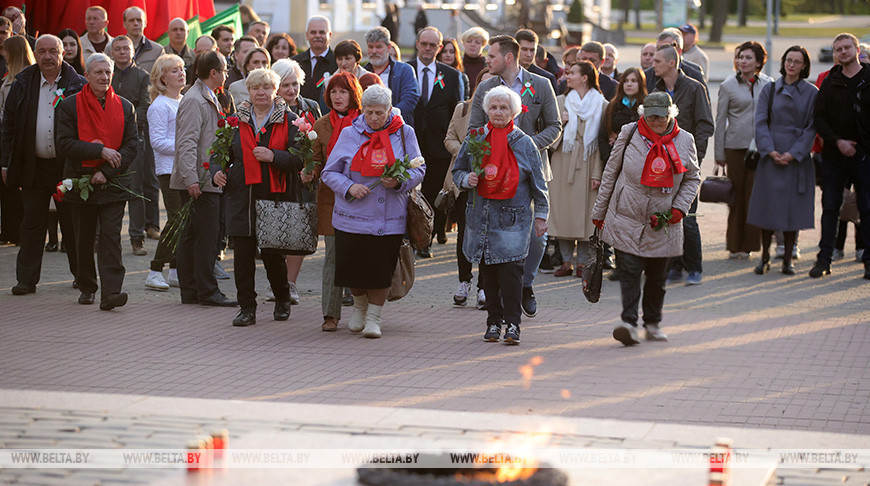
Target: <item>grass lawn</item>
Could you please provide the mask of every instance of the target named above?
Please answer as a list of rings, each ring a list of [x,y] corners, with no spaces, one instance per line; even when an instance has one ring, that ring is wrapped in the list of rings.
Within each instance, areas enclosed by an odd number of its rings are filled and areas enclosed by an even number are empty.
[[[824,28],[808,26],[804,27],[784,27],[780,27],[778,37],[833,38],[844,30],[837,27],[824,27]],[[766,36],[767,30],[765,26],[757,26],[738,27],[728,25],[724,31],[724,35],[741,36],[748,38],[758,38]],[[654,24],[642,24],[642,31],[649,32],[649,36],[626,36],[626,44],[644,44],[651,41],[657,33]],[[870,34],[870,27],[854,28],[848,31],[860,38],[865,35]],[[700,43],[702,47],[712,45],[704,40],[709,34],[704,32]]]

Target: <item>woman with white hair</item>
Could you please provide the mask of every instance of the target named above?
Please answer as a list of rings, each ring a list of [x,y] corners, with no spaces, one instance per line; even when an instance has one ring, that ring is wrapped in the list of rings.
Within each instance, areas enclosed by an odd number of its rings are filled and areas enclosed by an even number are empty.
[[[680,129],[676,120],[677,108],[666,92],[648,94],[639,110],[641,117],[637,123],[629,123],[623,126],[605,166],[597,199],[592,212],[592,221],[602,232],[602,240],[614,247],[620,278],[623,310],[621,316],[622,322],[612,330],[613,337],[628,347],[640,343],[637,332],[638,304],[641,300],[641,275],[647,276],[643,287],[643,318],[647,341],[667,341],[667,337],[660,329],[669,257],[679,257],[683,251],[683,231],[682,220],[687,214],[700,185],[699,165],[693,135]]]
[[[233,238],[235,281],[241,310],[233,322],[233,326],[248,326],[256,323],[257,294],[254,287],[255,263],[257,244],[255,229],[255,200],[293,201],[301,184],[298,173],[303,167],[302,159],[288,150],[295,144],[296,127],[291,123],[297,118],[287,107],[282,97],[275,96],[281,79],[267,67],[251,70],[245,80],[250,99],[241,103],[237,111],[238,129],[234,131],[230,159],[225,173],[217,163],[210,167],[215,185],[226,188],[226,234]],[[286,321],[290,315],[290,291],[284,254],[263,249],[260,253],[276,301],[273,316],[276,321]]]
[[[182,96],[181,92],[185,85],[185,69],[184,62],[179,56],[172,54],[164,54],[157,59],[152,67],[149,90],[151,101],[147,113],[150,140],[154,153],[155,172],[158,179],[167,216],[165,228],[171,227],[181,204],[179,192],[169,188],[175,153],[176,118]],[[150,264],[150,270],[145,282],[145,287],[152,290],[165,291],[171,287],[179,287],[175,256],[163,238],[158,243],[154,258]],[[162,273],[165,263],[169,263],[169,280],[165,280]]]
[[[280,59],[273,64],[271,69],[277,74],[281,80],[276,94],[284,100],[288,109],[299,117],[304,118],[312,125],[321,117],[319,104],[312,100],[299,96],[301,87],[305,82],[305,73],[297,61],[290,59]],[[290,286],[290,300],[293,305],[299,304],[300,298],[296,284],[304,258],[304,255],[286,255],[287,276]],[[304,199],[313,201],[315,195],[303,188]],[[310,183],[310,179],[303,181]]]
[[[520,344],[520,334],[523,264],[529,249],[532,224],[538,237],[547,231],[549,201],[539,153],[531,138],[514,125],[513,119],[521,113],[521,100],[518,94],[503,85],[490,90],[484,97],[483,106],[489,120],[485,127],[473,130],[460,149],[452,171],[454,183],[462,191],[471,191],[466,206],[466,228],[462,250],[469,262],[479,262],[481,278],[484,283],[488,316],[484,341],[496,342],[500,339],[502,326],[506,325],[504,342],[508,344]],[[473,145],[479,144],[482,139],[489,143],[489,154],[473,161]]]
[[[336,257],[335,286],[351,288],[355,306],[347,326],[352,333],[362,331],[366,338],[381,338],[381,316],[398,258],[399,250],[407,225],[408,192],[421,183],[425,172],[425,165],[409,170],[409,179],[402,181],[382,176],[386,167],[407,156],[412,159],[421,155],[413,128],[404,124],[402,117],[391,113],[392,92],[384,86],[375,84],[367,88],[360,99],[363,116],[357,117],[352,124],[342,130],[321,174],[321,179],[336,194],[332,221],[335,232],[335,249]]]

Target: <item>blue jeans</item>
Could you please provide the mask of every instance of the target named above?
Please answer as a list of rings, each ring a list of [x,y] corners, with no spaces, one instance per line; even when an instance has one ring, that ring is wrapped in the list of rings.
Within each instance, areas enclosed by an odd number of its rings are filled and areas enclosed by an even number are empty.
[[[687,216],[682,220],[684,229],[683,255],[670,260],[670,270],[684,270],[690,273],[696,272],[701,274],[702,270],[702,248],[700,232],[696,216]],[[697,213],[698,203],[697,195],[691,205],[689,212],[691,215]]]
[[[826,154],[821,165],[822,206],[820,251],[817,255],[817,261],[830,265],[836,240],[839,215],[843,197],[843,192],[848,182],[852,182],[855,188],[860,219],[860,229],[865,248],[870,244],[870,155],[859,153],[852,157],[846,157],[840,154]],[[865,251],[862,260],[865,267],[870,266],[870,252]]]
[[[522,279],[522,287],[532,287],[536,275],[545,251],[547,238],[547,233],[539,237],[535,236],[535,229],[533,223],[531,231],[532,232],[530,242],[529,251],[524,264],[524,271]]]

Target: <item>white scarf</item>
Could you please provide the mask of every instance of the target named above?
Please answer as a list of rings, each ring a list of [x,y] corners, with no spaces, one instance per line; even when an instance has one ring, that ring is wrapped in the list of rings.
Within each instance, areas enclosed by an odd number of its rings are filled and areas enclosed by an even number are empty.
[[[584,152],[584,157],[587,161],[597,148],[597,140],[605,98],[598,90],[589,89],[584,98],[580,97],[576,90],[572,90],[566,95],[565,104],[569,116],[569,120],[563,133],[562,148],[563,152],[569,153],[574,150],[578,125],[578,118],[586,122],[583,136]]]

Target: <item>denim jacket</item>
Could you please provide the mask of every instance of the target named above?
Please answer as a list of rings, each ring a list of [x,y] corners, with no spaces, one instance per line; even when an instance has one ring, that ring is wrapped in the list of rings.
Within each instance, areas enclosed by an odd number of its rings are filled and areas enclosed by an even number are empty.
[[[531,138],[517,127],[508,136],[508,142],[516,158],[520,172],[517,190],[514,198],[503,200],[481,198],[475,190],[470,195],[466,208],[466,229],[462,251],[470,262],[482,262],[486,264],[497,264],[524,260],[528,254],[533,218],[547,219],[549,206],[548,195],[539,152]],[[467,182],[471,169],[471,159],[467,149],[468,136],[458,154],[452,173],[455,184],[461,190],[471,190]],[[534,213],[532,207],[534,201]]]
[[[401,234],[405,234],[407,223],[408,192],[421,183],[426,169],[425,164],[418,168],[409,170],[410,178],[393,189],[388,189],[382,184],[376,186],[368,196],[350,201],[348,190],[355,182],[369,186],[378,181],[380,177],[367,177],[350,170],[352,160],[357,151],[367,139],[363,131],[374,132],[366,123],[364,116],[360,115],[351,126],[343,129],[331,153],[321,174],[321,179],[335,194],[335,203],[332,224],[335,229],[350,233],[379,236]],[[412,159],[421,155],[413,128],[406,124],[398,131],[389,136],[392,146],[395,158],[403,158],[406,153]],[[404,147],[403,149],[402,132],[404,133]],[[389,125],[391,118],[386,121]]]

